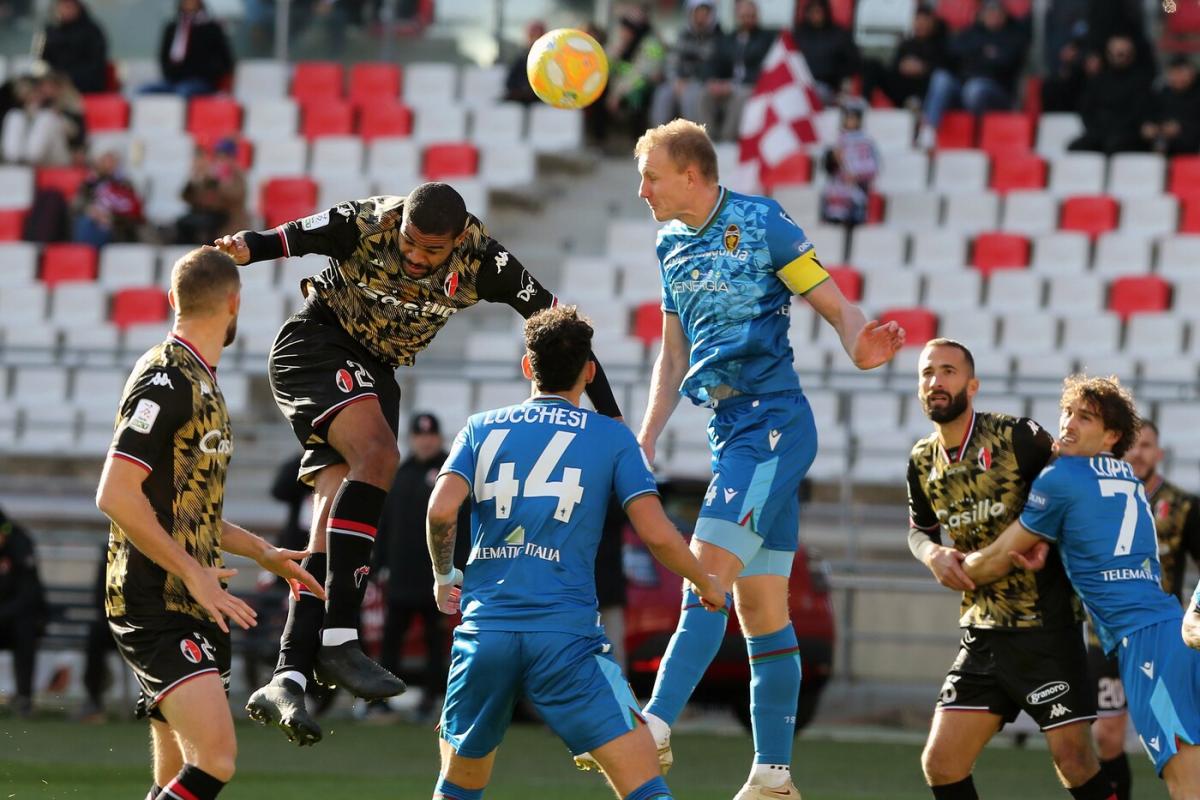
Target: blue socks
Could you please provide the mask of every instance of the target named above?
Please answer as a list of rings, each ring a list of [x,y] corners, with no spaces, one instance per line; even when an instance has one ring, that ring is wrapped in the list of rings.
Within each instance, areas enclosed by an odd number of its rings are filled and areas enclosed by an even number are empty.
[[[484,789],[465,789],[451,782],[443,775],[439,775],[438,781],[434,788],[433,795],[433,800],[482,800]]]
[[[756,764],[790,765],[798,700],[801,681],[801,664],[794,628],[789,624],[782,629],[769,635],[746,638],[751,669],[750,702]]]
[[[673,796],[670,791],[664,779],[660,775],[646,782],[624,798],[624,800],[673,800]]]
[[[725,609],[720,612],[709,612],[704,609],[697,595],[689,589],[684,595],[683,608],[678,626],[667,648],[657,676],[651,699],[644,711],[658,717],[669,725],[673,725],[720,647],[727,625],[732,596],[727,594]]]

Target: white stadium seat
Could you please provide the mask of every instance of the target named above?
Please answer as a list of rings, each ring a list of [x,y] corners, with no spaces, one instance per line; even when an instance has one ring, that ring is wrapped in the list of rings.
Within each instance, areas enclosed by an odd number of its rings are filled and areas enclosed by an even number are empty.
[[[1091,242],[1086,234],[1074,232],[1056,232],[1039,235],[1033,240],[1031,270],[1048,275],[1060,275],[1064,274],[1081,275],[1087,271],[1089,266]]]
[[[100,250],[98,283],[110,291],[128,287],[141,287],[155,285],[157,278],[158,249],[153,245],[136,243],[111,243]]]
[[[1106,163],[1103,155],[1097,153],[1071,152],[1056,157],[1050,162],[1049,192],[1060,197],[1074,195],[1093,195],[1103,193]]]
[[[1142,235],[1119,232],[1111,232],[1098,236],[1092,267],[1093,275],[1109,278],[1126,275],[1139,275],[1150,272],[1152,260],[1152,242]]]
[[[1011,313],[1034,312],[1043,306],[1044,281],[1040,274],[1028,270],[1008,269],[993,271],[989,276],[987,288],[987,308],[998,313]]]
[[[951,197],[949,203],[953,205],[954,195],[971,192],[981,192],[986,190],[990,166],[988,155],[981,151],[969,150],[939,150],[934,158],[931,188]]]
[[[896,395],[888,392],[868,393],[850,393],[847,423],[854,432],[860,434],[893,431],[899,426],[899,401]]]
[[[1177,229],[1179,214],[1179,200],[1173,196],[1160,194],[1156,196],[1140,197],[1134,201],[1123,203],[1120,216],[1120,231],[1150,236],[1172,235]]]
[[[882,158],[887,159],[893,151],[911,149],[912,145],[915,118],[911,112],[905,109],[870,109],[865,113],[863,128],[872,138],[883,153]],[[890,0],[883,0],[887,4],[893,6],[898,5]],[[858,11],[863,11],[861,2]]]
[[[504,83],[508,67],[502,64],[484,67],[473,65],[463,67],[461,78],[461,100],[467,107],[476,107],[499,102],[504,94]]]
[[[820,207],[820,189],[813,186],[780,185],[774,190],[773,197],[798,224],[807,231],[810,222],[819,219]]]
[[[922,190],[897,192],[887,195],[886,200],[886,215],[883,223],[889,226],[911,231],[924,231],[938,226],[941,215],[942,197],[935,193]]]
[[[1138,360],[1133,356],[1120,353],[1098,354],[1084,355],[1078,360],[1077,370],[1091,375],[1102,376],[1115,375],[1128,386],[1133,386],[1137,377],[1138,367]]]
[[[329,209],[344,201],[372,196],[371,181],[366,175],[348,172],[343,174],[327,173],[320,177],[317,205],[317,209]]]
[[[243,59],[238,62],[234,77],[234,95],[249,107],[264,100],[277,99],[286,97],[288,89],[288,64],[275,59]]]
[[[31,320],[25,323],[12,320],[1,320],[4,325],[4,364],[9,365],[29,364],[34,365],[43,365],[54,360],[57,354],[59,337],[57,329],[48,324],[38,324]]]
[[[845,257],[847,238],[845,226],[825,224],[818,222],[810,226],[805,226],[804,230],[807,237],[814,245],[818,258],[824,263],[832,265],[842,263]]]
[[[1200,235],[1177,235],[1163,238],[1158,243],[1157,273],[1168,279],[1190,275],[1200,274]]]
[[[504,145],[488,146],[481,147],[479,177],[486,186],[498,188],[507,188],[533,185],[536,179],[537,169],[537,158],[533,147],[515,142]]]
[[[975,270],[960,269],[925,273],[925,289],[921,304],[944,317],[949,312],[961,313],[964,308],[971,309],[977,308],[980,302],[982,281],[980,273]]]
[[[1110,158],[1107,188],[1107,194],[1122,198],[1131,197],[1152,197],[1163,193],[1166,172],[1166,160],[1162,155],[1151,153],[1116,153]]]
[[[158,94],[154,95],[139,95],[131,100],[130,129],[140,136],[155,136],[162,134],[178,133],[184,130],[186,103],[180,96],[169,94]]]
[[[38,274],[38,249],[35,244],[28,242],[1,242],[0,247],[0,267],[3,271],[6,292],[12,288],[34,284]],[[0,302],[0,308],[7,308],[7,305]]]
[[[79,369],[75,371],[71,402],[75,407],[83,409],[107,410],[110,420],[116,416],[116,406],[127,377],[120,369]]]
[[[1106,288],[1102,281],[1097,279],[1080,280],[1077,276],[1067,275],[1055,275],[1048,279],[1047,309],[1054,313],[1078,315],[1084,315],[1101,311],[1104,305]]]
[[[282,96],[272,98],[263,99],[247,105],[243,125],[243,132],[246,137],[253,139],[261,139],[264,146],[270,147],[273,139],[277,137],[292,137],[298,133],[299,110],[297,104],[289,98]],[[261,155],[261,150],[256,146],[255,153],[256,161]]]
[[[457,96],[458,68],[455,64],[439,62],[415,62],[406,65],[404,69],[403,92],[404,103],[421,111],[430,107],[438,107],[454,102]]]
[[[985,311],[977,311],[973,313],[963,313],[947,314],[941,317],[938,334],[962,342],[975,352],[990,351],[994,347],[998,325],[996,315]]]
[[[963,268],[967,260],[967,239],[963,233],[942,229],[937,229],[929,232],[918,232],[913,238],[913,245],[910,261],[911,269],[921,272],[933,272]]]
[[[876,314],[888,308],[916,306],[920,291],[920,275],[906,270],[889,271],[881,270],[865,275],[862,304]]]
[[[129,366],[119,359],[120,331],[110,323],[98,323],[86,327],[72,326],[64,327],[61,332],[62,344],[62,354],[59,360],[62,364],[91,367],[110,367],[117,366],[123,369]],[[114,400],[114,395],[108,398],[110,405]]]
[[[362,174],[364,165],[364,151],[363,142],[358,136],[330,136],[317,139],[312,143],[310,173],[313,177],[320,178],[331,176],[355,175]]]
[[[529,141],[537,150],[546,152],[576,150],[583,145],[583,118],[582,111],[557,109],[541,104],[535,104],[530,112],[529,123]]]
[[[480,146],[509,145],[519,143],[524,138],[526,109],[521,103],[498,103],[470,108],[470,140]]]
[[[121,60],[118,71],[122,85],[123,93],[130,97],[136,97],[143,87],[149,84],[161,82],[162,78],[160,62],[155,58],[133,58]]]
[[[874,186],[876,191],[890,194],[895,192],[924,190],[927,185],[929,166],[929,157],[922,151],[905,151],[888,154],[882,158],[879,173]]]
[[[25,283],[7,287],[0,294],[0,323],[9,328],[16,326],[28,326],[35,325],[45,319],[48,306],[48,292],[46,286],[40,283]]]
[[[1183,351],[1186,328],[1185,317],[1168,313],[1149,314],[1151,313],[1132,315],[1127,322],[1123,351],[1129,354],[1141,357],[1159,354],[1169,356],[1180,355]]]
[[[297,136],[283,136],[283,137],[255,140],[254,145],[256,154],[252,172],[258,179],[266,179],[272,177],[292,177],[305,175],[308,149],[306,140]],[[251,204],[257,204],[257,198],[251,197]]]
[[[414,110],[413,130],[411,136],[414,141],[423,144],[464,141],[467,137],[467,111],[464,107],[453,105],[424,106]]]
[[[1031,349],[1021,354],[1014,360],[1014,378],[1012,391],[1020,393],[1056,394],[1060,392],[1063,378],[1072,373],[1075,368],[1075,359],[1070,355],[1061,351],[1054,352],[1052,343],[1049,350],[1044,346],[1040,349]]]
[[[375,140],[369,144],[367,151],[367,174],[377,180],[407,182],[404,178],[418,179],[421,172],[420,148],[416,142],[408,139],[383,138]]]
[[[1057,345],[1057,336],[1058,320],[1053,315],[1042,312],[1022,312],[1003,315],[1001,323],[1000,346],[1003,351],[1016,355],[1043,353],[1053,351]]]
[[[1076,113],[1045,113],[1038,119],[1036,149],[1043,157],[1052,158],[1066,151],[1068,144],[1083,133],[1083,126],[1081,118]]]
[[[1062,340],[1060,346],[1064,351],[1078,358],[1111,354],[1117,351],[1119,345],[1121,330],[1121,320],[1117,315],[1109,313],[1099,313],[1080,316],[1067,316],[1062,321]]]
[[[971,234],[993,231],[998,227],[1000,204],[1000,196],[996,193],[980,191],[950,195],[946,198],[943,226],[948,229]]]
[[[69,282],[56,285],[51,294],[51,321],[61,328],[93,327],[104,323],[108,313],[108,293],[103,287],[93,282]]]
[[[1006,195],[1001,218],[1001,228],[1007,231],[1032,235],[1052,232],[1057,229],[1058,219],[1058,201],[1053,195],[1044,191],[1014,191]]]
[[[850,252],[847,261],[863,272],[901,269],[905,263],[907,254],[907,234],[899,229],[881,226],[859,226],[854,231],[850,240]]]
[[[26,366],[15,369],[10,399],[18,402],[50,405],[61,404],[66,400],[69,374],[67,370],[60,367]]]
[[[6,164],[0,166],[0,208],[13,208],[24,209],[32,205],[34,190],[34,172],[30,167],[17,165]]]

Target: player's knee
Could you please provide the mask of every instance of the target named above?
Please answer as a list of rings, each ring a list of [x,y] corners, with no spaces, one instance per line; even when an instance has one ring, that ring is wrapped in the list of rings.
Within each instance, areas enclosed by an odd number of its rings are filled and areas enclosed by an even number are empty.
[[[383,440],[375,438],[363,443],[357,450],[350,468],[355,478],[384,487],[390,486],[399,464],[399,452],[394,440],[389,437]]]
[[[227,748],[218,748],[198,759],[201,763],[197,764],[202,770],[223,783],[230,783],[236,771],[236,746]]]
[[[962,764],[951,748],[943,747],[931,741],[926,746],[922,753],[921,764],[924,775],[928,784],[932,786],[954,783],[962,780],[970,774],[971,763]]]
[[[1080,740],[1073,739],[1057,743],[1052,749],[1052,757],[1059,771],[1071,786],[1082,785],[1093,777],[1099,768],[1099,764],[1095,754],[1087,739]]]

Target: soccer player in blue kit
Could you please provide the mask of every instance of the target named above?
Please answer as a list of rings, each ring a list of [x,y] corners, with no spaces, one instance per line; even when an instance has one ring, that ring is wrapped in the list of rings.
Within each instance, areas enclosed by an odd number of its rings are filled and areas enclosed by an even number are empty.
[[[1143,485],[1130,464],[1119,459],[1136,438],[1140,421],[1132,398],[1115,378],[1091,378],[1079,375],[1066,379],[1061,401],[1059,457],[1047,466],[1033,484],[1021,516],[989,546],[967,556],[963,569],[978,586],[1007,574],[1015,565],[1035,569],[1044,557],[1048,542],[1057,546],[1067,575],[1090,613],[1105,653],[1117,653],[1130,715],[1142,743],[1174,800],[1200,800],[1200,653],[1187,649],[1180,635],[1183,612],[1175,598],[1163,592],[1154,519]]]
[[[442,771],[433,795],[436,800],[474,800],[481,797],[517,700],[524,693],[574,754],[591,751],[619,796],[628,800],[655,800],[672,797],[660,772],[654,744],[599,621],[593,566],[611,494],[617,495],[638,535],[661,563],[687,580],[711,614],[724,620],[725,586],[704,571],[662,509],[652,473],[631,431],[619,422],[579,407],[580,395],[596,373],[589,356],[593,328],[571,307],[557,307],[531,315],[525,326],[526,353],[521,367],[534,386],[534,396],[524,403],[473,415],[459,434],[434,488],[428,511],[427,528],[438,606],[445,613],[463,612],[463,622],[455,630],[448,684],[441,722]],[[465,576],[452,565],[458,509],[469,495],[473,500],[472,547]]]
[[[750,701],[755,745],[754,768],[735,800],[799,798],[789,771],[801,675],[797,638],[788,616],[788,580],[798,542],[799,486],[818,450],[814,418],[792,367],[793,357],[787,334],[792,296],[799,293],[833,326],[856,367],[867,370],[885,363],[904,345],[904,331],[894,322],[867,321],[860,309],[848,302],[817,259],[812,242],[774,199],[733,193],[718,183],[716,152],[703,126],[679,119],[647,131],[636,143],[641,195],[659,223],[657,250],[662,282],[663,344],[654,368],[648,407],[637,439],[652,462],[656,441],[681,397],[716,410],[708,426],[713,473],[691,544],[704,570],[731,586],[751,665]],[[705,613],[693,592],[685,592],[680,622],[663,659],[650,702],[644,711],[665,768],[671,763],[669,732],[721,644],[727,619]]]

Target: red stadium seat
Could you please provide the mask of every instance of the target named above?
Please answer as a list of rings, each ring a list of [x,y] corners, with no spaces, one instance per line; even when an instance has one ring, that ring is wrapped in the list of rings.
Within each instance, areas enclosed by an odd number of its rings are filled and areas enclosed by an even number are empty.
[[[195,97],[190,101],[188,109],[187,130],[195,137],[219,137],[235,135],[241,128],[242,110],[238,102],[232,98],[219,96],[209,96],[207,97]]]
[[[980,135],[980,147],[994,158],[1016,154],[1024,154],[1032,149],[1034,136],[1033,121],[1025,113],[1015,112],[991,112],[984,115]]]
[[[1043,158],[1033,153],[1009,154],[993,160],[993,168],[990,185],[993,191],[1004,192],[1016,190],[1041,189],[1046,186],[1047,166]]]
[[[1125,319],[1134,314],[1163,312],[1170,308],[1172,285],[1157,275],[1140,275],[1117,278],[1110,286],[1108,308]]]
[[[773,167],[763,166],[761,178],[765,190],[769,195],[778,185],[785,185],[806,184],[810,182],[812,174],[812,162],[810,156],[804,152],[797,152]]]
[[[311,139],[327,136],[352,134],[354,114],[352,106],[347,102],[339,100],[322,100],[307,103],[302,109],[302,133],[306,138]]]
[[[478,171],[478,150],[472,145],[464,143],[434,144],[425,149],[423,161],[423,174],[428,181],[439,181],[449,178],[474,176]]]
[[[118,328],[125,328],[135,324],[165,321],[169,315],[169,307],[166,294],[160,287],[146,287],[124,289],[117,292],[112,299],[111,320]]]
[[[827,272],[846,298],[852,302],[857,302],[861,299],[863,282],[862,274],[852,266],[846,265],[826,267]]]
[[[884,323],[896,320],[906,332],[905,347],[923,347],[926,342],[937,336],[938,318],[932,311],[924,308],[891,308],[883,311],[877,318]]]
[[[952,111],[944,114],[937,132],[937,149],[961,149],[974,147],[976,131],[976,118],[968,112]]]
[[[94,281],[97,276],[98,259],[96,249],[87,244],[65,243],[47,244],[43,250],[41,266],[41,281],[49,286],[68,281]]]
[[[1103,195],[1095,196],[1079,196],[1067,198],[1063,204],[1061,221],[1059,226],[1060,230],[1082,232],[1094,237],[1109,230],[1116,228],[1119,214],[1119,204],[1114,198]]]
[[[285,222],[312,214],[315,210],[318,193],[318,186],[313,180],[304,177],[296,178],[274,178],[266,182],[262,188],[260,198],[260,209],[264,217],[267,227],[274,227]]]
[[[853,23],[855,0],[831,0],[830,7],[832,20],[834,24],[848,30],[853,29]]]
[[[1168,192],[1181,198],[1200,194],[1200,156],[1175,156],[1170,162],[1168,184]]]
[[[867,217],[866,224],[878,224],[882,222],[885,216],[886,201],[884,196],[876,192],[871,191],[868,195]]]
[[[254,146],[252,142],[236,134],[231,136],[217,135],[196,135],[195,140],[196,144],[211,155],[217,143],[227,138],[232,138],[237,147],[237,163],[244,170],[248,170],[253,162]]]
[[[995,270],[1025,268],[1029,265],[1030,249],[1029,240],[1020,235],[1001,233],[986,233],[978,236],[974,241],[972,265],[986,276]]]
[[[337,100],[343,98],[344,73],[340,63],[311,61],[298,63],[293,74],[291,96],[302,104],[315,100]]]
[[[651,345],[660,339],[662,334],[662,312],[660,303],[656,301],[650,301],[639,304],[634,311],[633,320],[633,335],[640,340],[647,346]]]
[[[90,133],[104,131],[122,131],[128,128],[130,112],[129,102],[121,95],[114,93],[104,93],[100,94],[83,94],[83,107],[86,130]]]
[[[976,13],[976,0],[938,0],[936,7],[936,13],[953,32],[966,27],[973,23]]]
[[[1200,234],[1200,194],[1183,198],[1183,208],[1181,214],[1179,228],[1179,233]]]
[[[87,169],[82,167],[44,167],[36,169],[36,179],[35,183],[37,189],[55,189],[61,192],[69,203],[73,200],[80,187],[87,177]]]
[[[22,239],[23,227],[25,218],[28,213],[26,209],[2,209],[0,213],[0,241],[17,241]]]
[[[1169,53],[1194,53],[1200,50],[1200,4],[1186,2],[1176,2],[1172,13],[1164,15],[1164,23],[1160,43],[1161,49]]]
[[[411,109],[397,102],[392,103],[378,103],[359,107],[359,135],[366,140],[388,137],[402,138],[411,135],[413,116]]]
[[[354,65],[351,69],[349,79],[349,100],[357,107],[363,108],[398,100],[401,81],[400,67],[394,64],[377,62],[362,62]]]

